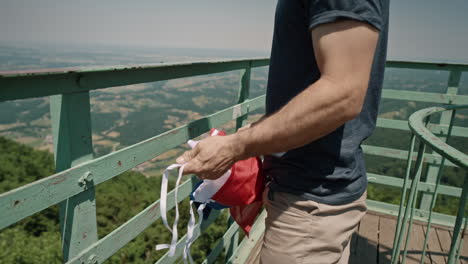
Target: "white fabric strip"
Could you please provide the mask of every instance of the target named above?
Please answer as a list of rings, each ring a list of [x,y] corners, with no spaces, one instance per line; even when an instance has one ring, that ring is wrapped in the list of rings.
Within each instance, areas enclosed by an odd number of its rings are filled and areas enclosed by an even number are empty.
[[[194,231],[196,227],[201,225],[201,223],[203,220],[203,211],[206,206],[206,204],[200,204],[197,210],[198,215],[199,219],[198,218],[198,222],[195,226],[195,218],[192,207],[193,201],[190,201],[190,220],[188,224],[187,231],[187,238],[184,249],[184,259],[188,258],[190,262],[190,263],[194,263],[190,252],[190,248],[195,239],[194,235]]]
[[[179,219],[179,212],[177,200],[179,187],[185,165],[186,164],[173,164],[168,166],[164,172],[161,184],[160,209],[161,218],[165,226],[172,234],[171,244],[162,244],[156,245],[155,249],[158,250],[169,248],[169,256],[174,256],[177,247],[178,233],[177,226]],[[184,247],[183,257],[184,259],[184,263],[187,263],[187,257],[191,263],[194,263],[190,251],[190,245],[195,241],[194,233],[195,227],[201,225],[203,218],[203,210],[206,206],[205,203],[210,201],[212,196],[217,192],[230,176],[230,169],[226,174],[219,178],[213,186],[214,181],[210,181],[210,188],[197,188],[197,190],[202,189],[208,190],[208,197],[201,199],[196,199],[194,200],[201,203],[197,210],[199,220],[197,224],[195,224],[195,217],[192,206],[194,201],[190,201],[190,210],[189,208],[190,217],[187,228],[187,238]],[[168,183],[169,171],[179,167],[179,173],[176,181],[175,192],[175,219],[172,228],[169,225],[167,219],[167,203]],[[198,141],[189,140],[188,145],[193,149],[198,143]],[[216,129],[212,132],[211,136],[216,136],[220,131]],[[202,187],[208,181],[206,180],[198,187]],[[193,197],[196,197],[195,192]]]
[[[160,250],[162,249],[169,248],[169,256],[174,256],[176,248],[178,236],[177,226],[179,219],[179,213],[177,200],[180,181],[182,177],[184,165],[178,164],[173,164],[168,166],[164,172],[161,185],[160,206],[160,212],[163,223],[166,227],[172,234],[171,244],[164,244],[156,245],[156,250]],[[176,182],[175,191],[175,209],[176,213],[174,223],[171,229],[168,223],[167,218],[167,197],[168,181],[169,171],[180,167],[178,177]]]
[[[226,182],[229,178],[231,174],[231,170],[228,170],[224,175],[219,178],[215,180],[211,180],[205,179],[192,194],[194,199],[196,202],[205,203],[209,202],[211,199],[219,190]]]
[[[164,172],[161,185],[160,206],[160,210],[161,218],[163,222],[166,227],[172,234],[171,244],[160,244],[155,247],[156,250],[167,249],[169,248],[169,256],[174,256],[176,251],[178,238],[178,233],[177,226],[179,219],[179,212],[177,200],[180,183],[183,174],[183,170],[185,165],[177,164],[173,164],[168,166]],[[190,245],[195,241],[194,232],[195,228],[200,225],[203,219],[203,210],[207,204],[202,204],[198,207],[197,212],[199,217],[197,225],[195,223],[196,219],[193,210],[193,201],[190,201],[190,210],[189,208],[190,217],[187,228],[187,238],[184,244],[184,249],[183,253],[184,263],[187,263],[187,259],[192,263],[194,263],[190,251]],[[178,178],[177,179],[175,189],[175,210],[176,212],[174,222],[172,228],[169,225],[167,219],[167,195],[169,171],[174,169],[179,168]]]
[[[166,215],[167,209],[166,211],[167,205],[167,197],[168,181],[169,171],[175,168],[181,167],[183,165],[177,164],[173,164],[169,166],[168,166],[165,171],[164,171],[161,185],[160,204],[160,212],[162,220],[167,229],[172,233],[172,230],[169,225],[167,221],[167,213]]]
[[[184,263],[187,263],[187,255],[189,255],[188,245],[190,240],[192,239],[195,225],[195,217],[192,206],[193,205],[193,201],[190,201],[189,208],[190,218],[187,227],[187,237],[186,241],[184,245],[183,253],[184,259]],[[193,263],[193,260],[191,256],[189,256],[189,259],[190,263]]]

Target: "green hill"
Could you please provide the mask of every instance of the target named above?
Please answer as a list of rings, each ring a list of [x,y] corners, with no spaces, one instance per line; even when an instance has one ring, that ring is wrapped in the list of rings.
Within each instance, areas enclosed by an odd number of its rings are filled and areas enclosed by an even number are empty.
[[[62,263],[58,206],[53,206],[0,231],[0,264],[16,263]],[[160,183],[161,177],[146,177],[139,173],[128,171],[108,181],[97,186],[96,191],[98,235],[102,238],[113,230],[159,198]],[[4,192],[53,174],[54,170],[53,156],[49,152],[35,150],[29,147],[4,138],[0,137],[0,165],[0,193]],[[106,263],[154,263],[165,251],[154,251],[154,245],[161,243],[166,243],[170,241],[169,233],[159,220],[157,221],[109,259]],[[224,233],[226,226],[226,217],[219,217],[215,224],[210,227],[197,241],[192,247],[192,255],[198,262],[206,257],[216,240]],[[180,206],[181,218],[179,228],[180,236],[184,234],[188,219],[188,204],[186,200]],[[173,212],[169,213],[170,221],[173,216]]]

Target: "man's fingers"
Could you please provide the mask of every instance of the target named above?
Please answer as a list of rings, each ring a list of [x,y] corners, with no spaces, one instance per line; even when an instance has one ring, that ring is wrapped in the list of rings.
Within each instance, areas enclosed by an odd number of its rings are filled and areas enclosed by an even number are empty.
[[[200,148],[195,147],[194,149],[184,152],[184,154],[177,158],[176,161],[179,164],[183,164],[188,162],[194,158],[197,154],[199,150],[198,149]]]
[[[196,174],[199,178],[203,180],[207,179],[212,180],[219,178],[217,175],[210,172],[207,172],[203,167],[202,169],[202,165],[196,158],[185,164],[183,175],[192,174]]]
[[[198,173],[200,168],[200,164],[198,163],[196,159],[193,159],[193,160],[187,163],[184,168],[183,175],[190,174],[196,174]]]

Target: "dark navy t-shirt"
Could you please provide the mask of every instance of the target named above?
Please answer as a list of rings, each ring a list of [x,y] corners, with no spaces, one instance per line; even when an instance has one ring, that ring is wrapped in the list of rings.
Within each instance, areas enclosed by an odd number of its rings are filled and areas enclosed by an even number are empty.
[[[344,19],[352,19],[368,23],[380,31],[380,35],[375,54],[368,88],[362,111],[358,117],[346,123],[328,135],[297,149],[290,150],[280,157],[266,156],[264,165],[266,174],[273,180],[270,187],[273,191],[282,191],[296,194],[308,199],[323,203],[335,205],[348,203],[357,199],[365,192],[367,185],[366,171],[361,146],[362,141],[368,137],[375,128],[385,68],[387,39],[389,0],[278,0],[277,4],[266,101],[266,114],[273,114],[299,93],[321,77],[314,55],[311,37],[311,30],[318,25]]]

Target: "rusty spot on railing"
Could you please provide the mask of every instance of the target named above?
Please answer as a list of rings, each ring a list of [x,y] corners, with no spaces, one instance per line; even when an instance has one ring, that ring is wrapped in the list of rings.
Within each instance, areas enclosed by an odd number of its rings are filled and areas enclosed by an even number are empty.
[[[122,162],[119,160],[117,163],[119,167],[122,166]]]
[[[18,200],[14,200],[12,204],[12,207],[15,207],[22,204],[23,202],[27,200],[25,197],[24,199],[20,200],[22,199]]]
[[[58,179],[56,179],[52,182],[49,184],[48,185],[48,186],[55,185],[59,184],[66,180],[67,176],[65,175],[61,175],[56,178]]]
[[[179,131],[180,130],[175,130],[168,133],[170,135],[174,135],[178,133]],[[190,128],[189,127],[189,129],[190,129]]]
[[[159,203],[154,205],[150,208],[149,212],[152,212],[159,207]]]
[[[61,68],[47,68],[43,69],[25,70],[18,70],[4,71],[0,71],[0,76],[17,75],[33,76],[37,75],[48,74],[57,74],[64,73],[73,74],[83,69],[79,67],[63,67]]]

